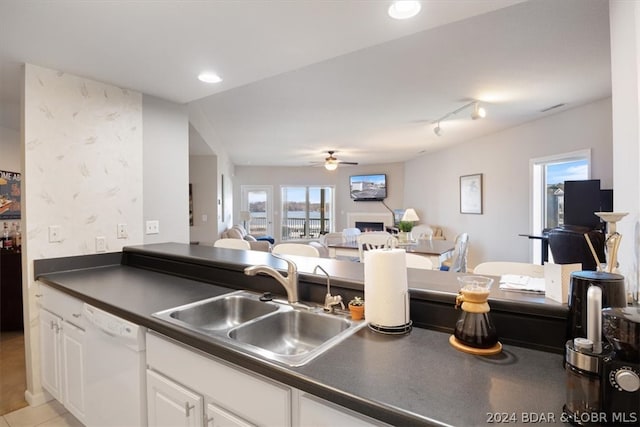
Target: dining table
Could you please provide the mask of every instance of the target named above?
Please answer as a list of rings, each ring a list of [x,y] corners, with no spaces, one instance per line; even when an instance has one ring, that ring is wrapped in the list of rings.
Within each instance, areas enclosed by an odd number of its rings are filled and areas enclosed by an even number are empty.
[[[447,240],[421,240],[406,242],[398,242],[397,247],[404,249],[409,253],[414,253],[423,256],[428,257],[432,262],[434,269],[440,269],[442,262],[452,257],[455,247],[455,242]],[[354,241],[327,244],[331,258],[359,261],[359,256],[358,243]]]

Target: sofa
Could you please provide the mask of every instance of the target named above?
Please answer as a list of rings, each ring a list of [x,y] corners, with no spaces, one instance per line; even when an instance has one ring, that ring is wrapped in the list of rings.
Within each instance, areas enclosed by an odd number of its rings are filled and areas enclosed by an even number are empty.
[[[247,233],[246,229],[241,225],[233,225],[232,227],[222,232],[221,237],[224,238],[232,238],[241,239],[245,240],[249,242],[252,250],[262,251],[269,252],[271,249],[271,242],[267,240],[259,240],[255,237]]]

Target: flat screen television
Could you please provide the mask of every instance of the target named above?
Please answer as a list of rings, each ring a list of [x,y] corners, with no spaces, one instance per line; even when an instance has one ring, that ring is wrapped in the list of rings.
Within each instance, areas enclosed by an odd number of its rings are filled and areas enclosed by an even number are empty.
[[[349,177],[350,193],[350,197],[355,201],[381,201],[387,197],[386,174],[368,174],[366,175],[353,175]]]

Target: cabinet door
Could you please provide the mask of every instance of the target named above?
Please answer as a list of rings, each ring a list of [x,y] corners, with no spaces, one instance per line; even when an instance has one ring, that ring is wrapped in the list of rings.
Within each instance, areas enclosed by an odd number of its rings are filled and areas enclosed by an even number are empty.
[[[206,417],[207,415],[207,427],[255,427],[254,425],[249,423],[242,419],[216,406],[211,403],[208,403],[206,408],[207,412]]]
[[[62,379],[59,360],[60,356],[60,343],[59,334],[61,322],[61,318],[44,309],[40,309],[39,318],[40,316],[40,329],[41,371],[42,386],[57,400],[61,401],[61,383]]]
[[[61,346],[61,359],[63,383],[63,403],[68,410],[77,418],[85,424],[85,348],[84,344],[85,338],[85,331],[65,321],[62,323]]]
[[[305,393],[300,396],[299,404],[300,416],[300,426],[327,427],[341,426],[358,427],[379,427],[388,425],[368,417],[319,398]]]
[[[147,392],[148,414],[148,423],[150,427],[157,426],[175,427],[182,426],[194,427],[203,425],[203,416],[204,408],[202,396],[198,395],[176,383],[148,369],[147,374]]]

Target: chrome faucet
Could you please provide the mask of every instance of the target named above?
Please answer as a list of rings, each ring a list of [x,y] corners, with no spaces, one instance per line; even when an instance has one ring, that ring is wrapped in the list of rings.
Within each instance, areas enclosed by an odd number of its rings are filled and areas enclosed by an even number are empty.
[[[330,288],[330,276],[320,265],[316,265],[313,271],[313,274],[317,274],[316,273],[319,268],[327,277],[327,292],[325,298],[323,310],[326,312],[334,312],[334,306],[339,304],[344,311],[345,307],[340,295],[332,296]]]
[[[294,304],[298,303],[298,273],[296,264],[290,260],[276,254],[271,255],[275,257],[284,260],[287,264],[287,276],[285,277],[277,270],[267,265],[258,265],[246,267],[244,270],[245,275],[254,276],[259,273],[260,273],[270,276],[277,280],[286,290],[288,301],[290,304]]]

